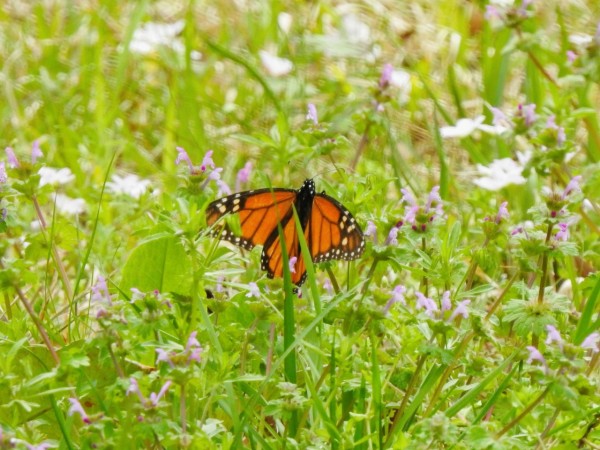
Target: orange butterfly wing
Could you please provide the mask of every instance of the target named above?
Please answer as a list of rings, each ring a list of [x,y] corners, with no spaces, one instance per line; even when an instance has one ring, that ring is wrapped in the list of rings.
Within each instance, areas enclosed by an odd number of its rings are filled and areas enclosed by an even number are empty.
[[[259,189],[230,195],[210,203],[206,211],[208,225],[212,226],[222,217],[228,214],[237,213],[240,221],[241,235],[237,236],[226,227],[222,230],[216,230],[215,235],[220,233],[219,237],[241,247],[250,250],[256,245],[264,245],[273,232],[277,233],[277,223],[291,211],[291,207],[296,198],[296,191],[289,189]]]
[[[294,204],[303,227],[303,232],[314,263],[336,259],[351,260],[358,258],[364,251],[365,246],[362,231],[351,214],[341,203],[323,193],[315,194],[313,180],[306,180],[301,190],[281,189],[262,189],[234,194],[212,202],[206,210],[208,226],[212,226],[223,216],[229,214],[238,214],[241,228],[241,235],[237,236],[226,227],[219,229],[220,237],[246,249],[251,249],[256,245],[263,245],[261,260],[261,268],[267,271],[269,278],[283,276],[283,256],[277,224],[281,223],[284,241],[289,259],[297,258],[292,273],[292,282],[299,286],[306,280],[306,266],[300,247],[292,206]]]

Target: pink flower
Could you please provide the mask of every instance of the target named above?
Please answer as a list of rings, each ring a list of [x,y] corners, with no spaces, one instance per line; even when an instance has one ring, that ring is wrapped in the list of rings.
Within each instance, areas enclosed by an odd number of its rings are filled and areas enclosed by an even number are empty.
[[[71,405],[68,411],[68,415],[71,416],[75,414],[80,414],[81,418],[84,423],[88,424],[92,423],[89,417],[85,411],[83,407],[77,398],[69,398],[69,403],[70,401]]]
[[[569,63],[572,63],[577,59],[578,55],[574,51],[570,50],[569,49],[566,53],[567,59]]]
[[[485,20],[489,20],[493,18],[500,18],[500,14],[497,8],[493,5],[486,5],[486,11],[484,15]]]
[[[245,297],[249,298],[253,297],[256,298],[260,298],[261,294],[259,288],[255,282],[250,282],[248,286],[249,290]]]
[[[449,321],[451,321],[456,317],[460,315],[461,316],[465,319],[468,318],[469,313],[467,307],[471,302],[468,298],[458,303],[455,309],[451,315],[449,319]]]
[[[20,165],[18,159],[17,159],[13,149],[10,147],[6,147],[5,151],[6,153],[9,167],[14,168],[12,169],[19,167]]]
[[[535,104],[529,104],[525,105],[519,104],[518,109],[518,115],[523,117],[525,120],[525,124],[528,128],[533,125],[537,118],[537,116],[535,112],[536,106]]]
[[[598,346],[599,341],[600,343],[600,333],[596,332],[592,332],[589,336],[588,335],[581,345],[581,348],[586,349],[590,349],[594,353],[598,352],[599,351]]]
[[[491,111],[493,115],[492,124],[496,126],[497,125],[502,125],[508,122],[507,116],[506,115],[503,111],[498,108],[494,107],[490,107]]]
[[[221,175],[220,174],[223,170],[223,168],[219,168],[221,167],[213,169],[208,176],[208,180],[210,180],[215,181],[220,180]]]
[[[415,226],[416,222],[416,214],[417,214],[419,210],[419,206],[415,205],[414,206],[410,206],[407,210],[404,220],[404,222],[409,224],[413,226]]]
[[[195,361],[200,362],[201,353],[203,352],[203,349],[198,341],[196,337],[198,331],[193,331],[189,337],[186,345],[185,352],[188,353],[188,362]]]
[[[244,166],[243,168],[238,171],[236,179],[236,190],[239,190],[239,186],[248,182],[252,168],[253,167],[252,162],[248,161]]]
[[[385,245],[394,245],[394,246],[398,245],[397,234],[398,236],[399,229],[396,227],[392,227],[385,242]]]
[[[32,165],[33,164],[35,164],[38,158],[43,157],[43,153],[41,151],[40,147],[39,140],[35,140],[32,145],[31,158]]]
[[[201,169],[204,173],[209,165],[213,170],[216,167],[214,162],[212,158],[213,152],[213,150],[209,150],[204,156],[202,162]]]
[[[565,188],[563,193],[561,197],[563,200],[570,194],[575,191],[581,191],[580,184],[582,177],[583,176],[579,175],[572,178]]]
[[[289,259],[289,269],[291,273],[296,273],[296,269],[295,269],[298,258],[295,256],[294,256]]]
[[[564,342],[561,336],[559,331],[552,325],[546,325],[546,329],[548,333],[547,338],[545,342],[548,345],[552,344],[553,342],[557,343],[560,349],[562,350],[563,348]]]
[[[157,355],[156,363],[154,363],[158,366],[160,362],[165,362],[170,366],[173,368],[175,365],[171,359],[171,354],[165,350],[161,348],[155,348]]]
[[[186,162],[187,163],[191,173],[192,173],[194,169],[193,166],[192,162],[188,154],[183,147],[176,147],[178,154],[178,155],[175,162],[177,166],[178,165],[182,162]]]
[[[100,275],[97,280],[96,284],[92,288],[92,301],[104,301],[111,302],[109,293],[106,282],[104,277]]]
[[[388,301],[385,306],[383,310],[383,314],[386,315],[394,304],[399,303],[406,305],[406,303],[404,295],[406,291],[406,287],[402,285],[396,285],[392,291],[392,297]]]
[[[529,356],[526,363],[530,364],[535,361],[539,361],[541,363],[545,366],[547,366],[546,361],[542,354],[540,353],[538,349],[532,346],[528,346],[526,347],[529,352]]]
[[[308,110],[307,114],[306,119],[312,121],[315,126],[318,125],[318,118],[316,106],[312,103],[308,103]]]
[[[435,313],[439,310],[437,305],[433,299],[427,297],[420,292],[416,292],[415,294],[417,298],[417,308],[424,309],[427,315],[433,317]]]
[[[323,288],[326,290],[329,295],[333,294],[333,286],[329,278],[326,278],[323,284]]]
[[[441,301],[441,311],[446,311],[450,310],[452,306],[451,303],[450,294],[450,290],[449,292],[448,290],[443,293]]]
[[[4,162],[0,162],[0,184],[2,184],[6,183],[8,179],[6,170]]]
[[[413,206],[417,206],[417,203],[414,197],[411,192],[407,189],[402,187],[401,191],[403,195],[401,201],[405,202],[409,205]]]
[[[555,235],[555,238],[560,241],[564,241],[568,240],[570,234],[568,230],[568,226],[570,226],[566,223],[562,223],[562,222],[558,224],[559,230]]]
[[[507,207],[508,202],[504,201],[506,202],[502,202],[500,206],[497,214],[495,220],[496,224],[500,224],[503,219],[508,219],[510,216]]]
[[[230,195],[232,192],[228,185],[223,180],[219,179],[218,179],[216,180],[215,180],[218,189],[217,196]]]
[[[143,406],[148,409],[157,406],[161,399],[166,393],[172,382],[169,380],[162,386],[158,394],[152,392],[147,400],[141,392],[138,382],[134,377],[130,377],[130,386],[126,393],[128,395],[134,392],[138,397],[142,405]]]
[[[388,64],[385,64],[380,77],[379,84],[380,89],[384,89],[388,87],[391,81],[394,69],[393,68],[392,64],[386,63]]]
[[[364,236],[368,236],[366,237],[372,236],[376,237],[377,231],[376,225],[372,221],[368,221],[366,231],[364,232]]]

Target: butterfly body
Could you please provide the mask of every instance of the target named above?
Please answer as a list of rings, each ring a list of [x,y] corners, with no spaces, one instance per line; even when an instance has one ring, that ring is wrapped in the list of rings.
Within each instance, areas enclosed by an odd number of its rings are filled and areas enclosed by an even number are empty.
[[[249,250],[256,245],[263,245],[261,260],[261,268],[267,271],[269,277],[283,276],[283,258],[281,248],[282,243],[277,224],[281,224],[283,239],[289,258],[296,258],[292,273],[292,281],[299,286],[306,280],[306,268],[299,241],[293,212],[295,208],[313,262],[322,262],[334,259],[352,260],[360,257],[364,250],[364,241],[362,231],[349,211],[336,200],[324,193],[316,193],[314,182],[308,178],[299,190],[280,188],[269,188],[236,193],[212,202],[206,210],[208,226],[212,226],[222,217],[228,214],[238,214],[240,222],[241,235],[235,234],[226,226],[220,230],[220,238]]]

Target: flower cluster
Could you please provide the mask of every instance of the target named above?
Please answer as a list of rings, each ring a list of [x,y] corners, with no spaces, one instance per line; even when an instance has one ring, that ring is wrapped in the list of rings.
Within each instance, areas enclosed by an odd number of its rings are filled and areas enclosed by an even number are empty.
[[[436,219],[442,218],[444,214],[442,200],[439,194],[440,186],[434,186],[430,192],[426,204],[423,206],[419,205],[410,191],[406,188],[400,189],[403,195],[402,202],[406,204],[404,218],[396,224],[396,229],[406,224],[410,225],[412,229],[417,232],[425,232],[428,225]]]
[[[418,310],[423,310],[427,316],[435,320],[444,320],[451,322],[459,316],[466,319],[469,314],[468,307],[470,300],[466,299],[457,303],[456,307],[452,311],[452,304],[450,296],[450,291],[445,291],[442,295],[439,304],[433,299],[418,291],[415,293],[416,301],[415,305]],[[393,305],[399,303],[406,306],[406,298],[405,300],[406,287],[402,285],[396,285],[392,291],[390,297],[383,310],[383,314],[387,315]]]
[[[196,338],[197,332],[193,331],[190,335],[183,351],[177,352],[160,348],[156,348],[157,357],[156,361],[156,365],[158,365],[162,362],[166,363],[172,368],[179,366],[187,367],[193,362],[200,362],[203,349]]]

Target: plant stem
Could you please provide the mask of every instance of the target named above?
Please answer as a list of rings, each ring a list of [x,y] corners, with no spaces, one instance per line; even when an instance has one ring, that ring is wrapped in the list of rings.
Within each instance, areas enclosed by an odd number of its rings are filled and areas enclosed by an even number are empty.
[[[547,251],[545,251],[542,258],[542,272],[540,280],[540,285],[538,295],[538,304],[542,304],[544,297],[544,293],[546,282],[548,263],[548,255]],[[550,240],[553,226],[551,223],[548,228],[546,239],[545,241],[546,249]]]
[[[550,390],[552,384],[549,384],[543,392],[532,402],[514,419],[501,430],[496,434],[496,438],[500,438],[502,436],[512,428],[519,422],[537,406],[544,398]]]
[[[186,434],[187,430],[186,407],[186,397],[185,382],[181,384],[180,393],[180,408],[181,426],[182,434]]]
[[[354,171],[357,165],[361,155],[367,145],[369,141],[368,134],[370,130],[372,123],[369,119],[366,126],[360,141],[357,147],[354,157],[350,166],[352,172]]]

